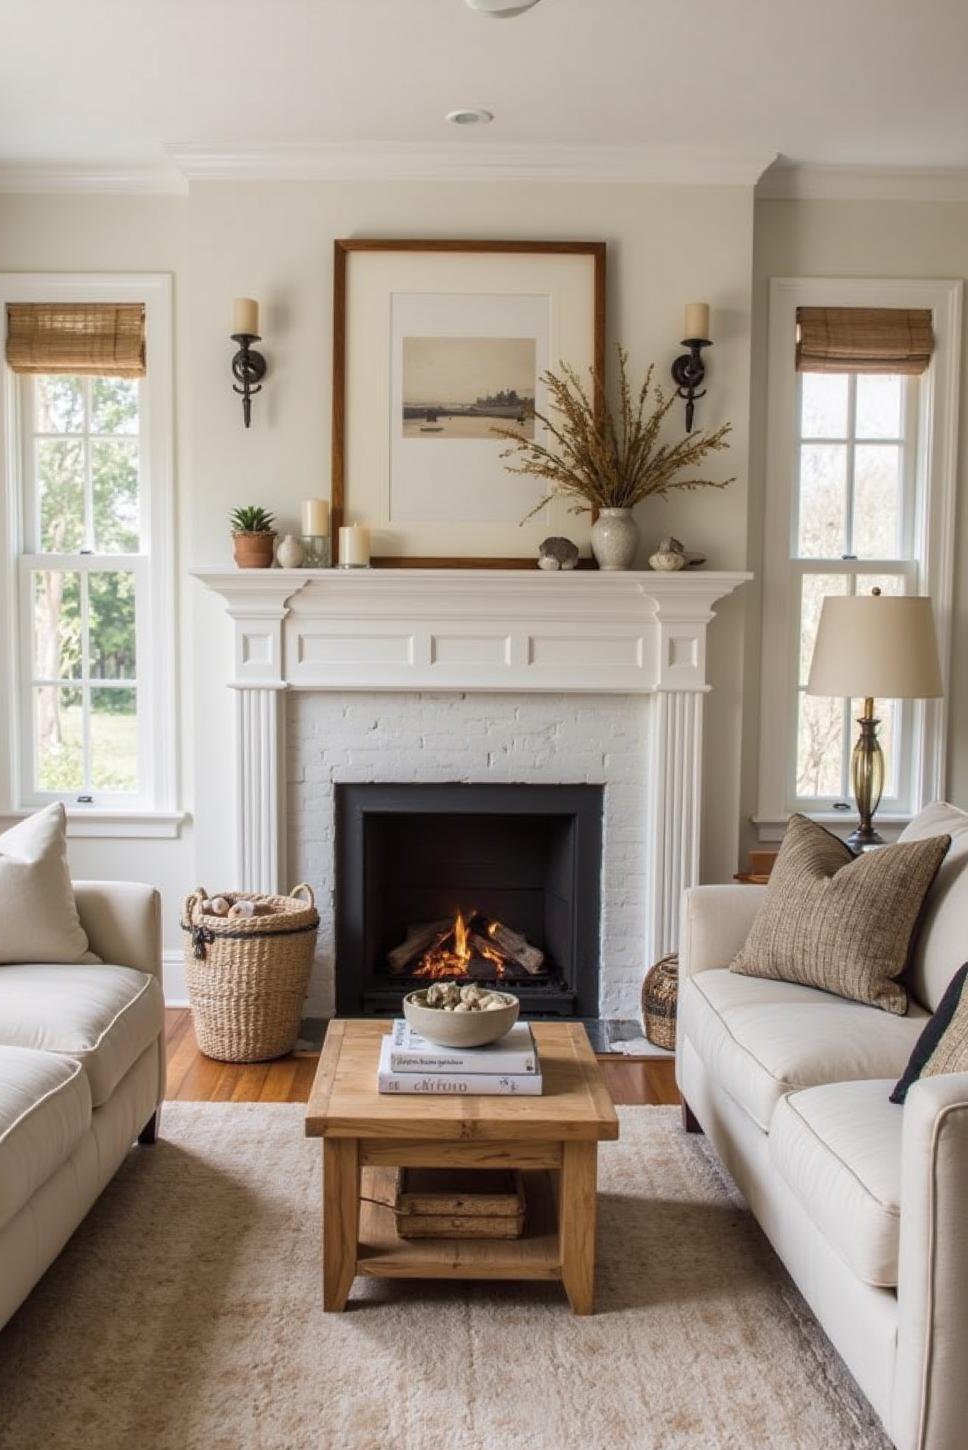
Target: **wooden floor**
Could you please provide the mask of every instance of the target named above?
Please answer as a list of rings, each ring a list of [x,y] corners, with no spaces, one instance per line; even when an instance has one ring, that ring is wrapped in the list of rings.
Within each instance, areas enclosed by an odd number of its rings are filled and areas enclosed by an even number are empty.
[[[166,1035],[168,1058],[167,1098],[184,1101],[306,1102],[319,1058],[316,1052],[297,1053],[268,1063],[239,1065],[217,1062],[203,1056],[198,1049],[188,1009],[166,1009]],[[625,1059],[600,1058],[606,1082],[615,1104],[677,1104],[679,1100],[674,1081],[673,1062],[667,1058],[631,1062]]]

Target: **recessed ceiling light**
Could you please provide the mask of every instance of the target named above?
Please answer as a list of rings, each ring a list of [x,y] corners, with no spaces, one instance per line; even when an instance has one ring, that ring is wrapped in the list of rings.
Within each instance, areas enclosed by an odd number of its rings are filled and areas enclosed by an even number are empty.
[[[524,12],[537,4],[539,0],[464,0],[468,7],[480,13],[486,14],[494,18],[511,18]]]
[[[490,123],[494,118],[493,113],[488,110],[481,108],[462,107],[448,112],[445,118],[447,122],[461,126],[468,126]]]

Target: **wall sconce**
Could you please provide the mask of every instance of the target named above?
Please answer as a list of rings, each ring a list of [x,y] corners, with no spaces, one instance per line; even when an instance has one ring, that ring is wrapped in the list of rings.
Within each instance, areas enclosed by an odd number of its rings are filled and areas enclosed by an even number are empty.
[[[702,357],[702,349],[712,345],[708,337],[710,309],[708,303],[690,303],[685,306],[685,334],[681,344],[690,350],[676,358],[671,369],[673,379],[677,385],[677,396],[686,400],[686,432],[692,433],[695,400],[705,395],[705,390],[699,391],[705,376],[705,368]]]
[[[234,379],[233,390],[242,397],[244,426],[249,429],[251,421],[251,397],[261,390],[261,382],[267,371],[266,358],[259,352],[252,349],[251,344],[259,341],[259,305],[256,300],[248,298],[236,298],[233,304],[233,323],[232,340],[239,345],[231,363]]]

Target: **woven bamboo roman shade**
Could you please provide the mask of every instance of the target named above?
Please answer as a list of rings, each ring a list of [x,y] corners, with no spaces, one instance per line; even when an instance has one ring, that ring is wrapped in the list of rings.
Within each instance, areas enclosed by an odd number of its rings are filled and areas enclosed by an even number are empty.
[[[921,375],[929,366],[934,344],[931,314],[927,309],[892,309],[800,307],[797,311],[796,367],[799,372],[851,372],[856,373]]]
[[[14,372],[34,374],[93,374],[120,377],[140,377],[146,374],[145,336],[145,309],[142,303],[9,303],[7,307],[6,360]]]

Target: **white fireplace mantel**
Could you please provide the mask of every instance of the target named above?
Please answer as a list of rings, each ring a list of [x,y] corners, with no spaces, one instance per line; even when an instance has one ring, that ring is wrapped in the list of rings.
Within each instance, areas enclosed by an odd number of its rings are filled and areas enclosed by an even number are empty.
[[[651,863],[646,961],[675,947],[680,891],[698,879],[703,695],[706,691],[706,632],[717,602],[753,576],[747,573],[710,571],[600,573],[508,570],[251,570],[199,569],[193,575],[225,599],[234,627],[234,661],[231,682],[237,691],[238,870],[244,889],[277,891],[285,874],[285,791],[281,765],[286,696],[289,691],[410,691],[607,693],[653,695],[648,813]]]

